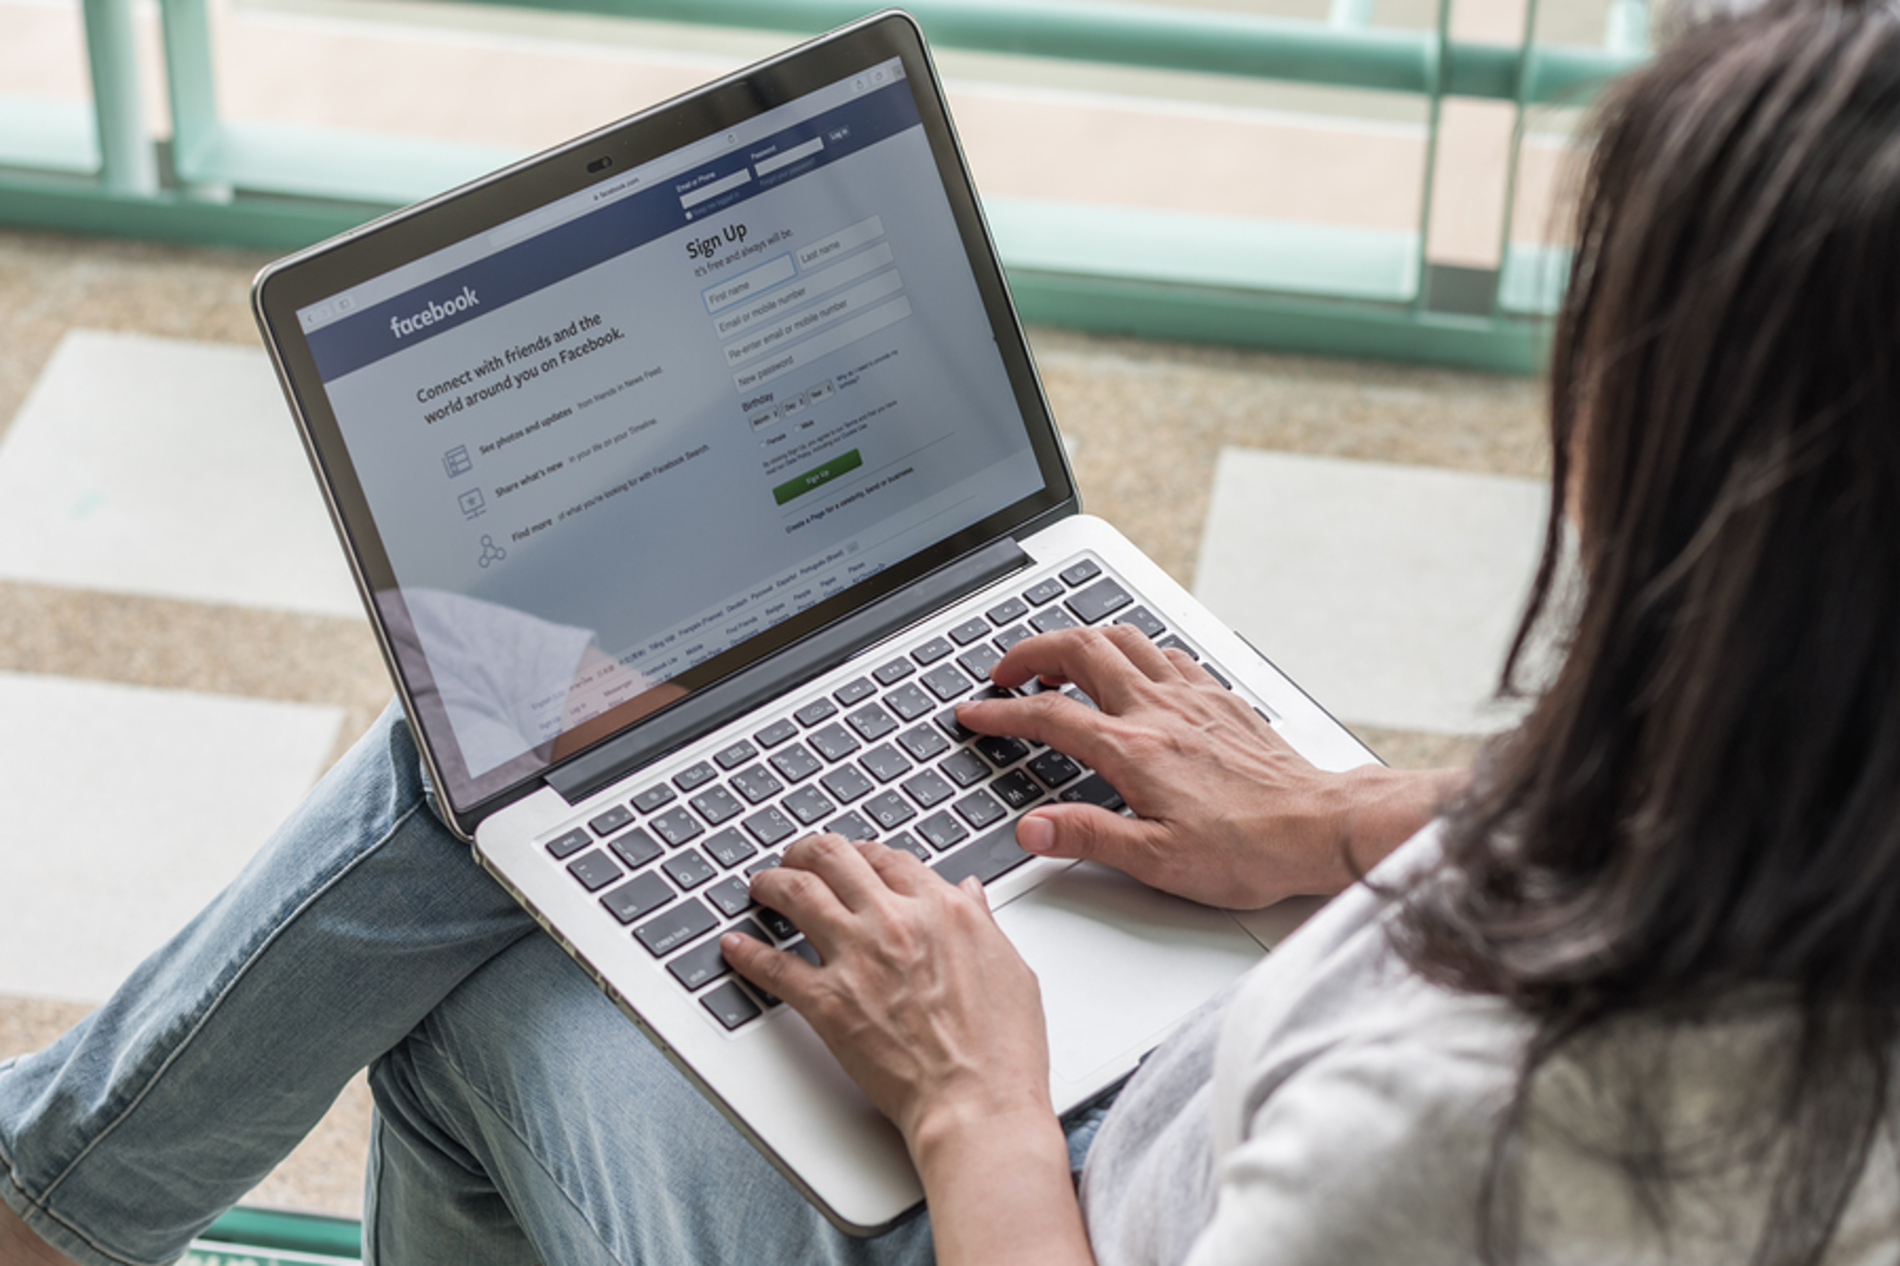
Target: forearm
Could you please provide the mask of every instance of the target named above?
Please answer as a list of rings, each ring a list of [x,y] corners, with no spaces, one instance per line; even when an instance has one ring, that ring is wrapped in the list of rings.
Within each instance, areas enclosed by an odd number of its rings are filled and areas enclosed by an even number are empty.
[[[938,1266],[1009,1266],[1082,1266],[1093,1263],[1069,1167],[1066,1141],[1058,1120],[1046,1108],[1026,1110],[1013,1116],[941,1121],[920,1129],[911,1149],[925,1185]]]

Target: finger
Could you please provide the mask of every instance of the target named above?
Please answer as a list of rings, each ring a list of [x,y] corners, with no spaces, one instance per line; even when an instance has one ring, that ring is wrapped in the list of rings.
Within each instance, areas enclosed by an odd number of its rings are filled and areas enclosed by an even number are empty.
[[[738,974],[752,983],[784,999],[797,1010],[810,997],[819,969],[796,954],[777,950],[751,936],[735,932],[724,935],[720,941],[721,953]]]
[[[1034,809],[1017,823],[1016,836],[1019,847],[1035,855],[1066,859],[1075,858],[1096,861],[1145,879],[1153,875],[1157,858],[1166,855],[1167,830],[1155,822],[1125,817],[1088,804],[1058,804]]]
[[[999,685],[1013,689],[1035,678],[1072,681],[1097,702],[1112,711],[1119,711],[1146,676],[1133,664],[1119,642],[1096,629],[1077,628],[1033,637],[1014,644],[994,667],[990,677]]]
[[[1111,640],[1135,668],[1152,681],[1167,682],[1180,678],[1179,652],[1161,647],[1132,625],[1117,624],[1101,628],[1098,632]]]
[[[974,876],[968,876],[957,885],[959,890],[972,899],[992,925],[995,926],[995,914],[989,903],[986,891],[979,880]]]
[[[819,877],[847,910],[861,912],[890,891],[854,844],[833,832],[804,837],[785,849],[780,866],[764,873],[786,872],[811,874]],[[784,910],[787,915],[798,921],[792,911]]]
[[[946,882],[913,854],[905,850],[893,848],[880,843],[866,841],[856,846],[873,870],[891,890],[906,896],[914,896],[934,885],[940,885]]]
[[[958,705],[957,721],[976,733],[1022,737],[1054,748],[1093,768],[1117,768],[1122,746],[1122,721],[1054,691],[1021,698],[1002,698]]]

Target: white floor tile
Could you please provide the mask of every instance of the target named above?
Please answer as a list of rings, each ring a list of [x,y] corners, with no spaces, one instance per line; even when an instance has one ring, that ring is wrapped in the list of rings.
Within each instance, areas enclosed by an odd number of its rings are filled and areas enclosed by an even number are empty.
[[[145,956],[159,946],[231,878],[320,775],[342,720],[341,709],[0,673],[0,993],[98,1002]]]
[[[344,616],[363,612],[285,402],[262,350],[93,331],[72,331],[63,339],[0,445],[0,579]]]
[[[1499,669],[1535,569],[1548,502],[1545,484],[1531,480],[1229,448],[1221,452],[1197,573],[1196,594],[1332,712],[1347,722],[1445,734],[1484,734],[1508,726],[1516,712],[1491,702]]]

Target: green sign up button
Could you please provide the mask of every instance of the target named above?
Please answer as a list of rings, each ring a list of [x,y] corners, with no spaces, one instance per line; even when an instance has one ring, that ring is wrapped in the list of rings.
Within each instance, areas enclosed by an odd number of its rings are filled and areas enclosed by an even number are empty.
[[[773,488],[773,493],[776,503],[781,506],[806,493],[862,465],[860,450],[854,449]]]

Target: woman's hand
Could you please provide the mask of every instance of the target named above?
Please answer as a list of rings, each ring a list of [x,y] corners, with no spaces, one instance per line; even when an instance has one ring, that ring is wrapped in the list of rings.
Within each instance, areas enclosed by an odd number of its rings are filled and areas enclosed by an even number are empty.
[[[1092,767],[1114,786],[1138,817],[1128,818],[1088,804],[1052,804],[1032,810],[1017,825],[1017,841],[1026,851],[1054,857],[1091,859],[1116,867],[1157,888],[1214,906],[1254,909],[1294,894],[1335,894],[1424,824],[1464,778],[1454,771],[1404,772],[1369,766],[1342,774],[1320,771],[1298,754],[1245,700],[1228,690],[1185,654],[1159,647],[1131,626],[1066,630],[1028,639],[1013,646],[991,673],[997,684],[1015,689],[1034,678],[1053,686],[1072,682],[1099,706],[1092,708],[1053,689],[1024,697],[966,704],[957,710],[961,724],[980,733],[1014,735],[1045,743]]]
[[[1046,1030],[1036,978],[997,925],[975,880],[953,888],[909,853],[823,834],[800,840],[785,851],[781,865],[753,877],[752,896],[795,922],[821,957],[818,965],[740,934],[722,939],[722,952],[743,977],[781,997],[813,1027],[868,1097],[902,1132],[925,1187],[939,1266],[1086,1263],[1092,1262],[1067,1165],[1066,1143],[1050,1102]]]
[[[952,887],[911,854],[873,843],[853,844],[834,834],[803,838],[786,850],[781,865],[754,876],[753,898],[791,919],[817,950],[822,966],[770,948],[747,936],[727,936],[721,950],[741,975],[782,998],[807,1019],[876,1106],[894,1122],[915,1151],[936,1124],[1029,1113],[1054,1118],[1049,1098],[1046,1032],[1036,978],[994,921],[979,884]]]

